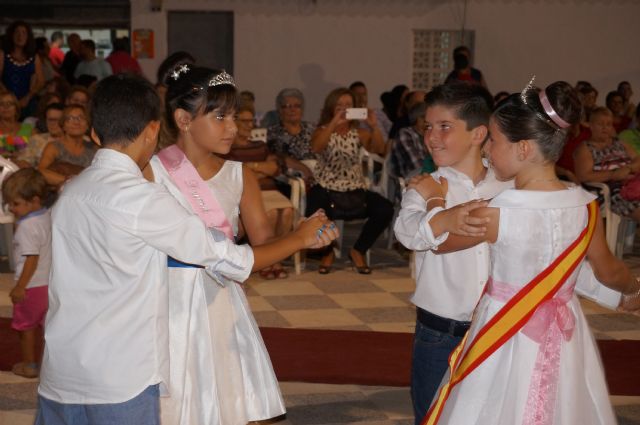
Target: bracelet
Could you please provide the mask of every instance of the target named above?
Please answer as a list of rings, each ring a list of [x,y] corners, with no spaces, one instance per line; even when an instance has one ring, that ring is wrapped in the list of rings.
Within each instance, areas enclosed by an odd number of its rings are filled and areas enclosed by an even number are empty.
[[[623,298],[624,296],[626,300],[629,300],[635,298],[640,297],[640,276],[636,276],[634,279],[636,288],[633,292],[629,293],[623,293]]]
[[[428,198],[426,201],[426,206],[428,207],[429,202],[435,200],[441,200],[446,203],[446,199],[442,197],[431,197],[433,198]]]

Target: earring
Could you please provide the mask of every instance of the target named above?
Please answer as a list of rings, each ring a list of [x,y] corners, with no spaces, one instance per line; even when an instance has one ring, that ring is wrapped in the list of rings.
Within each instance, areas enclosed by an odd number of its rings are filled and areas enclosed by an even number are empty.
[[[183,131],[185,132],[189,132],[189,124],[187,123],[184,127]]]

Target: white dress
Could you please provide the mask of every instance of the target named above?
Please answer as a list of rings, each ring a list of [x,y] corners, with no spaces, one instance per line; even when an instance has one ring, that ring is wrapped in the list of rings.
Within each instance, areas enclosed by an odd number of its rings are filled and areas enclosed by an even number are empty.
[[[222,287],[200,268],[171,268],[169,270],[169,324],[170,370],[169,397],[161,398],[161,420],[163,425],[243,425],[250,421],[266,419],[281,415],[286,411],[272,365],[242,287],[237,283],[227,280]],[[206,182],[237,233],[239,206],[243,185],[241,162],[226,161],[220,171],[212,178]],[[164,184],[178,201],[191,212],[191,206],[171,180],[158,158],[154,156],[151,163],[156,182]]]
[[[438,424],[454,425],[517,425],[526,424],[547,425],[554,424],[607,425],[616,423],[609,399],[602,364],[593,338],[572,287],[581,266],[580,264],[555,296],[565,298],[568,316],[574,316],[575,325],[570,336],[559,338],[559,366],[556,379],[545,387],[535,385],[542,369],[553,362],[541,362],[537,365],[547,364],[540,369],[536,367],[540,345],[521,330],[506,342],[452,389]],[[594,197],[578,187],[574,186],[566,190],[549,192],[506,190],[492,200],[490,206],[500,208],[499,234],[496,243],[491,245],[491,278],[502,292],[491,288],[491,280],[487,292],[483,295],[474,313],[469,335],[464,348],[465,352],[482,327],[503,307],[506,301],[543,270],[569,246],[586,226],[588,214],[586,206]],[[526,406],[532,386],[540,391],[541,398]],[[554,398],[547,389],[557,384],[557,392]],[[547,329],[559,325],[553,320]],[[449,380],[446,373],[442,385]]]

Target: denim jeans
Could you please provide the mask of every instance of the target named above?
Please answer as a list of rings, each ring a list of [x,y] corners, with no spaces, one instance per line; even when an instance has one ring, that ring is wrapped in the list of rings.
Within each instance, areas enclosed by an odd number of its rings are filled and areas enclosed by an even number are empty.
[[[461,341],[463,337],[458,337],[431,329],[418,322],[416,324],[413,347],[411,382],[411,394],[415,418],[415,424],[419,425],[426,414],[448,367],[448,359],[450,354]]]
[[[160,425],[159,394],[159,385],[148,386],[142,393],[132,399],[121,403],[107,404],[63,404],[38,396],[38,404],[35,425]]]

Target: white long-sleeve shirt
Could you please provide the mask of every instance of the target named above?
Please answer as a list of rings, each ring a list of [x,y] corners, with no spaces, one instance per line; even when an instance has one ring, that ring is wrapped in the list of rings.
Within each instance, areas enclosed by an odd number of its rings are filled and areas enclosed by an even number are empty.
[[[250,273],[254,255],[248,246],[238,246],[223,237],[213,237],[207,230],[201,219],[184,209],[162,185],[146,182],[138,167],[128,156],[110,149],[100,149],[96,155],[91,166],[67,184],[52,211],[52,263],[49,290],[49,307],[45,330],[46,343],[39,392],[43,397],[62,403],[102,404],[124,402],[136,396],[148,386],[168,381],[168,335],[167,254],[185,263],[205,265],[210,270],[237,281],[244,281]]]
[[[444,254],[436,254],[437,247],[446,240],[448,233],[435,238],[428,221],[443,208],[433,208],[427,212],[426,202],[418,192],[412,189],[405,192],[402,199],[401,209],[394,226],[395,235],[404,246],[415,251],[416,283],[416,290],[411,299],[416,306],[445,318],[461,321],[469,321],[488,277],[489,269],[489,251],[487,243],[483,243],[467,249]],[[476,199],[490,199],[507,188],[513,187],[513,182],[499,182],[489,168],[485,179],[475,186],[468,176],[450,167],[442,167],[431,174],[437,181],[441,175],[448,180],[448,192],[446,196],[446,204],[447,208]]]

